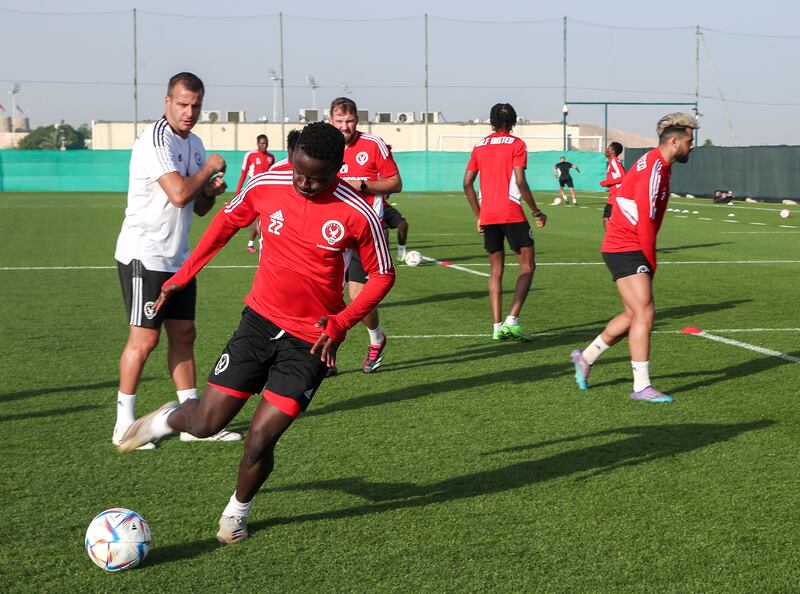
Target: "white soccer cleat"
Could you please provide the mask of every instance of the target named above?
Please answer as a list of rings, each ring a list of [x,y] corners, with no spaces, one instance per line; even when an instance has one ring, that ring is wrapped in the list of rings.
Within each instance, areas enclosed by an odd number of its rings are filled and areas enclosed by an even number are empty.
[[[219,521],[219,530],[216,536],[219,542],[225,544],[235,544],[245,539],[249,536],[246,523],[246,518],[239,516],[228,516],[222,515]]]
[[[118,448],[121,453],[130,452],[150,442],[156,442],[164,436],[156,434],[153,428],[153,422],[156,417],[162,414],[167,414],[179,406],[179,402],[170,402],[163,405],[156,410],[138,419],[131,424],[122,436]]]
[[[206,441],[211,441],[226,442],[239,441],[243,438],[240,433],[224,430],[222,430],[211,436],[203,438],[197,437],[187,432],[181,432],[179,439],[183,442]]]
[[[112,444],[117,447],[121,445],[123,436],[129,426],[121,429],[115,428],[112,435]],[[157,447],[155,442],[149,442],[135,449],[140,450],[151,450]]]

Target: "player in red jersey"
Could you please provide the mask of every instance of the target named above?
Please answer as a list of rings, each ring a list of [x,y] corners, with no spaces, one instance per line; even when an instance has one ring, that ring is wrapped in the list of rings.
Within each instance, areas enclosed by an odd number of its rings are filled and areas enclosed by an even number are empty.
[[[547,217],[537,206],[526,180],[527,148],[523,140],[510,134],[517,118],[514,108],[508,103],[498,103],[490,110],[490,122],[494,132],[479,142],[473,149],[465,174],[463,186],[466,197],[476,216],[478,233],[484,236],[484,246],[489,255],[491,274],[489,281],[489,295],[493,318],[492,340],[513,339],[529,341],[530,337],[521,328],[518,318],[531,286],[535,267],[535,254],[532,232],[521,205],[523,199],[531,209],[538,228],[544,227]],[[508,316],[502,322],[502,282],[504,267],[504,238],[508,240],[510,248],[516,253],[520,268]],[[480,172],[480,200],[475,192],[474,182]]]
[[[185,431],[198,436],[211,435],[229,423],[254,393],[264,392],[248,429],[235,490],[221,516],[217,539],[231,545],[248,537],[246,521],[252,499],[272,471],[275,445],[284,432],[308,405],[335,360],[338,346],[345,338],[345,333],[384,298],[394,283],[395,273],[379,219],[359,193],[337,177],[344,149],[343,135],[327,123],[312,123],[303,129],[294,152],[291,170],[281,169],[255,176],[216,216],[183,267],[164,284],[156,307],[161,307],[172,294],[184,287],[239,230],[260,217],[264,241],[252,290],[246,297],[241,323],[209,375],[204,397],[184,405],[168,404],[135,422],[122,438],[121,452],[176,431]],[[370,276],[363,291],[345,308],[342,292],[347,249],[357,252]]]
[[[606,178],[600,182],[600,185],[606,188],[609,194],[608,200],[604,208],[603,217],[603,224],[605,230],[607,227],[607,223],[611,216],[614,203],[619,191],[625,171],[619,157],[624,150],[620,142],[611,142],[606,150],[606,154],[608,162]]]
[[[345,150],[340,177],[360,191],[372,206],[379,218],[383,219],[384,195],[398,193],[402,190],[402,182],[399,171],[388,147],[380,137],[360,132],[356,129],[358,124],[357,106],[354,101],[344,96],[331,101],[329,113],[330,123],[340,130],[345,140]],[[386,346],[386,337],[381,327],[377,308],[362,319],[370,335],[370,345],[362,365],[362,372],[370,373],[377,370],[381,365]],[[353,254],[347,273],[348,291],[351,299],[355,299],[363,289],[367,278],[366,272],[357,254]],[[336,374],[336,368],[331,368],[330,375]]]
[[[634,382],[631,398],[655,403],[671,402],[672,398],[652,387],[649,375],[650,337],[655,312],[652,283],[656,268],[656,235],[661,226],[669,198],[671,167],[674,162],[686,163],[693,146],[693,131],[700,126],[692,115],[682,113],[673,113],[662,117],[657,126],[659,146],[643,155],[627,173],[615,201],[613,215],[609,220],[601,248],[602,254],[616,284],[625,310],[610,321],[600,335],[584,349],[576,349],[570,354],[575,368],[575,378],[580,389],[587,389],[590,370],[599,355],[628,335]]]
[[[275,161],[274,155],[267,151],[268,145],[268,137],[263,134],[257,136],[257,150],[249,152],[245,155],[239,180],[235,192],[237,195],[241,190],[247,177],[251,179],[256,175],[265,172],[271,168]],[[255,222],[251,229],[247,246],[247,251],[253,253],[257,251],[254,244],[255,240],[258,235],[258,226]]]

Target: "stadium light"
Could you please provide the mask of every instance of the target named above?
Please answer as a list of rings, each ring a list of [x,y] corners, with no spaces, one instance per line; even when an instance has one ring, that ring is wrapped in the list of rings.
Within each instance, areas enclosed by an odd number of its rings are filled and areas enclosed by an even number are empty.
[[[275,122],[277,121],[277,96],[279,84],[282,79],[276,72],[273,68],[267,68],[267,72],[268,76],[272,81],[273,85],[273,116],[272,121]]]
[[[14,82],[12,88],[9,92],[11,95],[11,116],[12,118],[16,117],[17,110],[16,99],[15,100],[16,95],[20,93],[21,87],[20,83]],[[13,130],[13,124],[12,127]]]
[[[315,80],[314,76],[306,75],[305,79],[309,87],[311,87],[312,93],[312,108],[315,109],[317,108],[316,99],[316,89],[320,87]]]

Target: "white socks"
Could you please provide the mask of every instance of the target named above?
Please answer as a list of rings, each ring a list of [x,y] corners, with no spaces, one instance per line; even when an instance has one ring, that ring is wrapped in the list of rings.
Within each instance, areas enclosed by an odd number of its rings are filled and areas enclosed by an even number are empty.
[[[636,361],[631,361],[634,380],[633,390],[636,392],[643,390],[651,385],[649,374],[649,361],[638,362]]]
[[[247,247],[254,247],[254,241],[250,240],[247,243]]]
[[[190,388],[192,389],[178,390],[176,392],[177,396],[180,403],[184,403],[188,399],[197,399],[197,388]]]
[[[236,493],[235,491],[222,513],[223,516],[235,516],[247,518],[252,501],[244,503],[240,502],[236,499]]]
[[[601,335],[598,335],[582,352],[582,357],[589,365],[593,365],[597,358],[611,346],[607,344],[602,340]]]
[[[498,332],[501,330],[502,324],[501,322],[497,323],[493,323],[493,330],[494,332]]]
[[[405,257],[406,253],[406,246],[404,245],[399,245],[398,243],[397,250],[397,258],[401,261],[403,261]]]
[[[368,329],[370,340],[370,345],[380,345],[384,343],[385,339],[380,323],[375,329]]]
[[[115,429],[124,429],[134,422],[135,418],[134,411],[134,405],[136,397],[136,394],[130,395],[118,391],[117,398],[117,411]]]
[[[508,315],[505,321],[505,323],[509,325],[513,325],[518,324],[518,317],[516,316]]]

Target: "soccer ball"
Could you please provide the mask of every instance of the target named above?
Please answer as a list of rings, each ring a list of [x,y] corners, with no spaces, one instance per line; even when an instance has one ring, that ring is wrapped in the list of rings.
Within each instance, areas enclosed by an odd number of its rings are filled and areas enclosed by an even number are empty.
[[[93,519],[87,530],[85,540],[85,547],[90,558],[97,566],[107,571],[115,572],[133,568],[139,565],[148,554],[151,544],[151,533],[148,525],[140,515],[133,511],[123,508],[112,508],[102,512]]]
[[[790,212],[789,209],[783,209],[779,212],[781,218],[787,218],[790,216]]]
[[[562,201],[563,200],[559,197],[556,197],[553,202],[552,204],[555,205],[561,205]]]
[[[407,252],[404,260],[405,264],[412,267],[416,267],[421,263],[422,259],[420,252],[414,250],[410,250],[412,251]]]

